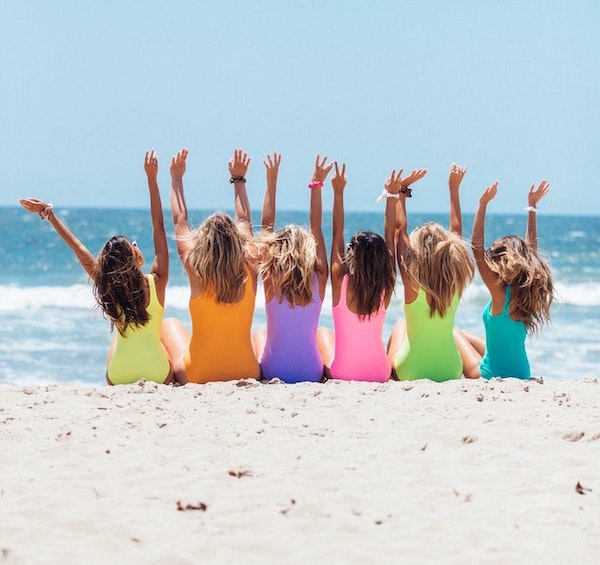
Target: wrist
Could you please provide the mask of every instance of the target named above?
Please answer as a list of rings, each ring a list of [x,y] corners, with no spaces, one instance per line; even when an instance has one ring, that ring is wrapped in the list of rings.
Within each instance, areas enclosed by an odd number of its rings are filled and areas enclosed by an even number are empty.
[[[41,211],[40,209],[39,215],[42,220],[50,220],[51,217],[53,217],[53,205],[52,203],[48,203]]]
[[[246,179],[247,180],[243,175],[232,175],[229,180],[230,183],[235,184],[242,183],[246,183]]]

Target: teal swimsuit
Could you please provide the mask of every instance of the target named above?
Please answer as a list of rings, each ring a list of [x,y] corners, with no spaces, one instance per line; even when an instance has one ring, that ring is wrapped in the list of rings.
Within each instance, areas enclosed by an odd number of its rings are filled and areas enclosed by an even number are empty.
[[[491,300],[487,305],[482,314],[486,336],[486,352],[480,364],[481,377],[488,379],[494,377],[513,377],[521,379],[530,379],[530,367],[525,348],[525,341],[527,333],[525,325],[522,321],[515,321],[510,318],[510,307],[511,287],[507,285],[502,313],[496,315],[491,315]]]

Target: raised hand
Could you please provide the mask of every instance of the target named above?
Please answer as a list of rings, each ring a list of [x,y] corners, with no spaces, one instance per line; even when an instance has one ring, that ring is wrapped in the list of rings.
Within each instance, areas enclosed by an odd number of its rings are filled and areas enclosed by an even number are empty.
[[[427,173],[427,169],[415,169],[406,177],[402,181],[403,185],[408,187],[417,181],[423,178]]]
[[[242,177],[244,180],[251,160],[247,153],[240,149],[234,149],[234,156],[229,160],[228,165],[229,171],[232,177]]]
[[[333,162],[334,168],[334,175],[331,180],[331,182],[334,192],[343,191],[346,185],[347,180],[346,175],[346,166],[344,162],[340,171],[337,161]],[[330,164],[329,168],[332,166]]]
[[[479,201],[481,205],[486,205],[496,196],[499,183],[499,181],[495,181],[494,183],[485,189],[481,196]]]
[[[400,169],[397,174],[395,169],[391,171],[390,177],[385,181],[384,185],[385,191],[391,194],[400,194],[402,186],[404,184],[401,176],[403,172],[403,169]]]
[[[528,206],[535,208],[537,207],[537,203],[549,192],[550,188],[550,184],[546,180],[542,180],[536,189],[535,185],[531,185],[528,194]]]
[[[186,161],[188,154],[188,150],[185,148],[183,148],[172,159],[170,167],[170,173],[173,180],[177,180],[181,181],[186,170]]]
[[[329,173],[334,165],[334,162],[327,164],[327,156],[324,156],[321,160],[320,155],[317,155],[316,158],[312,179],[313,182],[319,182],[323,183],[326,179]]]
[[[281,154],[274,152],[273,156],[269,155],[263,161],[266,171],[267,183],[276,183],[278,175],[279,168],[281,160]]]
[[[158,159],[154,149],[151,151],[146,151],[144,161],[144,169],[149,180],[156,180],[158,173]]]
[[[467,170],[467,167],[458,165],[456,163],[452,163],[450,167],[448,182],[450,190],[458,190],[465,174]]]
[[[42,200],[35,198],[29,197],[27,198],[19,199],[19,203],[29,212],[41,214],[52,205]]]

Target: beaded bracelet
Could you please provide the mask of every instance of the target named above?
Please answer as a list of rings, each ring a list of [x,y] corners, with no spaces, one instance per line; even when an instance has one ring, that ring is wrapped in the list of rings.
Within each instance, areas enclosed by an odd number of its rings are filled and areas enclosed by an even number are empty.
[[[241,175],[236,175],[238,176],[231,176],[230,180],[228,181],[231,183],[242,182],[246,182],[246,178]]]
[[[49,216],[53,209],[53,204],[49,203],[44,209],[39,212],[39,215],[42,220],[48,220]]]
[[[312,181],[307,185],[309,189],[318,188],[322,188],[324,184],[324,182],[322,181]]]

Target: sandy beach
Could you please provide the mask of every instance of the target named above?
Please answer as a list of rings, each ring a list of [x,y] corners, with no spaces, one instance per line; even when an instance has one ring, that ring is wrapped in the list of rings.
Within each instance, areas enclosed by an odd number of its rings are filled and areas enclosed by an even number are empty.
[[[290,385],[241,381],[174,388],[142,382],[122,387],[0,386],[0,442],[2,447],[0,483],[0,562],[10,564],[43,563],[144,563],[156,564],[229,563],[598,563],[600,559],[600,385],[597,380],[529,382],[507,380],[369,384],[340,382]]]

